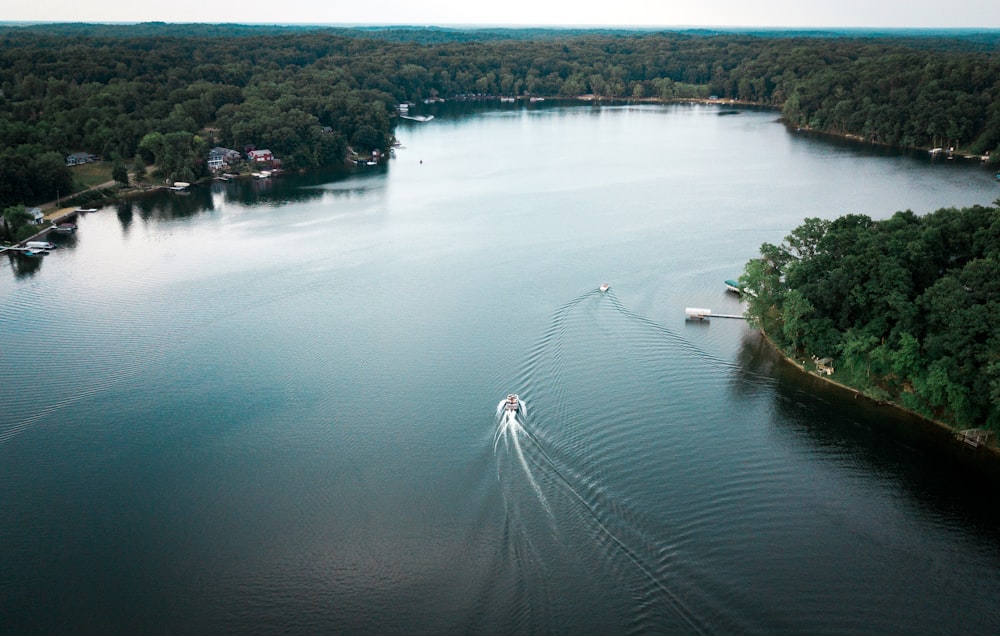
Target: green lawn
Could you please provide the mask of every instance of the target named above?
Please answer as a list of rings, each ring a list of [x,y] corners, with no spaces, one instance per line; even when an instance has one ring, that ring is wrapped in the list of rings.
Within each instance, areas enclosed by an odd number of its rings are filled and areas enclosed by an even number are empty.
[[[73,183],[73,192],[76,193],[106,182],[112,180],[112,166],[111,162],[94,162],[70,167]]]

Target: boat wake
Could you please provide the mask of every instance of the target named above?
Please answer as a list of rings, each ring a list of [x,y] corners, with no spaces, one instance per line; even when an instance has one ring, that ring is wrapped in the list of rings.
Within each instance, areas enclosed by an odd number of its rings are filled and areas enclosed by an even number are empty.
[[[576,592],[604,594],[604,602],[622,607],[621,616],[636,634],[669,626],[686,633],[713,633],[724,622],[702,586],[706,575],[685,554],[686,532],[665,527],[662,518],[648,517],[635,507],[625,484],[632,478],[627,460],[642,462],[651,450],[629,446],[635,439],[662,437],[665,424],[683,426],[687,413],[670,414],[669,390],[693,371],[663,368],[667,349],[699,361],[700,375],[714,374],[729,364],[711,356],[659,324],[628,311],[613,294],[595,289],[560,308],[540,342],[527,354],[518,384],[529,387],[536,402],[529,419],[526,403],[513,393],[497,403],[492,444],[509,528],[513,530],[510,554],[531,554],[532,559],[516,562],[526,575],[545,580],[547,572],[577,569],[591,578]],[[641,375],[649,380],[637,383],[609,370],[617,368],[645,369]],[[635,407],[640,402],[659,415],[648,422]],[[633,435],[643,427],[656,427],[658,436]],[[605,388],[599,392],[591,390],[595,383]],[[633,605],[640,598],[640,611]],[[587,302],[603,297],[605,302]]]
[[[649,602],[655,595],[665,600],[678,624],[691,633],[705,634],[711,632],[685,600],[669,586],[668,562],[672,550],[664,550],[636,524],[637,515],[626,512],[622,503],[612,501],[598,489],[587,487],[583,482],[586,478],[567,466],[563,466],[542,447],[542,442],[527,430],[517,414],[526,412],[526,407],[519,411],[511,408],[505,399],[497,405],[497,426],[494,438],[494,454],[498,456],[503,449],[513,458],[513,464],[527,481],[546,514],[553,534],[576,534],[581,528],[560,528],[556,513],[541,484],[545,484],[557,502],[567,511],[569,518],[582,518],[584,535],[600,547],[606,558],[616,561],[623,557],[647,582],[638,593]],[[652,620],[657,612],[647,609],[652,613],[644,617],[632,617],[644,624],[636,626],[641,631],[660,620]],[[505,496],[509,516],[513,510],[521,517],[524,502],[510,503]],[[632,578],[621,573],[621,562],[610,567],[626,579]],[[527,552],[538,554],[527,537]],[[504,480],[498,464],[498,479]]]
[[[548,515],[552,518],[552,511],[542,489],[539,485],[527,460],[520,438],[525,435],[523,425],[517,416],[526,417],[527,411],[527,404],[515,394],[511,394],[504,400],[499,403],[496,410],[497,426],[494,438],[494,455],[500,451],[500,443],[503,442],[504,449],[511,453],[515,460],[515,464],[523,473]],[[498,479],[500,469],[498,463]]]

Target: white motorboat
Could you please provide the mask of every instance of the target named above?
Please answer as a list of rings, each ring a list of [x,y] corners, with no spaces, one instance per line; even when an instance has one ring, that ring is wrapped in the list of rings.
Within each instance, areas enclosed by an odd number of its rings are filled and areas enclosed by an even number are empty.
[[[601,293],[608,291],[610,287],[609,283],[604,283],[600,285],[599,290]]]
[[[519,396],[516,394],[508,394],[504,408],[508,411],[512,411],[517,412],[520,408]]]

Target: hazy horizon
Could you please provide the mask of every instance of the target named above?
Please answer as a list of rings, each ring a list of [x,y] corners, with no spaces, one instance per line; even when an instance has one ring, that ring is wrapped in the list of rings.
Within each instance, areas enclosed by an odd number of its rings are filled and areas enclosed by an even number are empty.
[[[789,0],[776,0],[764,3],[729,0],[697,5],[666,2],[652,7],[643,0],[623,0],[609,4],[582,5],[557,2],[540,3],[527,0],[514,0],[501,4],[464,3],[453,0],[430,0],[420,3],[390,0],[378,4],[345,2],[319,3],[306,0],[291,0],[285,3],[240,6],[238,16],[228,5],[210,5],[192,0],[176,0],[168,6],[137,3],[122,4],[114,0],[94,0],[86,4],[64,0],[43,0],[7,6],[0,14],[0,24],[70,22],[129,24],[148,22],[308,26],[398,26],[460,28],[530,28],[755,29],[864,29],[989,30],[1000,29],[1000,4],[989,0],[957,0],[949,4],[895,0],[873,3],[862,0],[848,0],[824,6],[811,6]]]

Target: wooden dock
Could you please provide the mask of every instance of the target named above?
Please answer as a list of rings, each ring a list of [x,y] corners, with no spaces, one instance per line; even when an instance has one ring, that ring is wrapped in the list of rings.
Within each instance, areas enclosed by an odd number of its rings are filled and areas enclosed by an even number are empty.
[[[687,307],[685,310],[685,314],[687,319],[703,320],[715,317],[719,318],[738,319],[744,319],[744,315],[737,315],[713,313],[711,309],[705,308]]]
[[[986,446],[992,441],[992,432],[986,429],[979,428],[975,429],[967,429],[959,432],[957,438],[965,444],[974,448]]]

